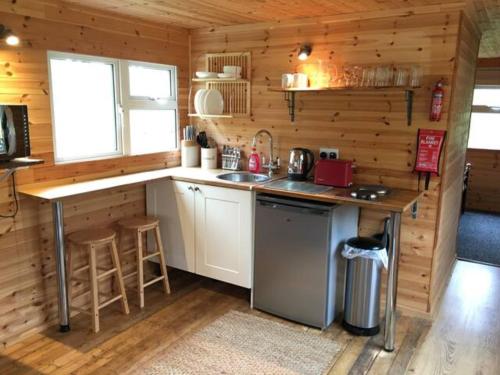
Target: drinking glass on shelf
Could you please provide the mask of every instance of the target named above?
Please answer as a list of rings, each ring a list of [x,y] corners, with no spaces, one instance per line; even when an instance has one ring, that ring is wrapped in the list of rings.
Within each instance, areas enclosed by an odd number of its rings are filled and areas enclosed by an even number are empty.
[[[344,65],[343,68],[343,78],[345,87],[351,87],[352,83],[352,74],[353,74],[351,66],[347,65]]]
[[[420,86],[422,82],[423,74],[423,70],[421,66],[419,65],[412,65],[410,68],[409,80],[410,86],[414,88]]]
[[[407,67],[401,66],[395,66],[393,72],[394,70],[393,82],[393,86],[399,87],[403,87],[408,85],[409,71]]]
[[[361,66],[358,66],[356,65],[351,67],[352,71],[352,87],[361,87],[362,83],[362,74],[363,70]]]
[[[379,65],[376,67],[375,78],[375,86],[380,87],[388,87],[392,81],[392,67],[388,65]]]
[[[366,87],[371,87],[375,86],[375,74],[376,70],[374,67],[370,66],[364,66],[362,72],[361,86]]]

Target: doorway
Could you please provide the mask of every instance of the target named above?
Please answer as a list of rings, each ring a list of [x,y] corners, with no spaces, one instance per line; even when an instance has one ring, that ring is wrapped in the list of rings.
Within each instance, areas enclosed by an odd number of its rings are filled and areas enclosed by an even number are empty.
[[[459,259],[500,266],[500,84],[498,85],[477,85],[474,91],[474,96],[466,160],[467,164],[464,176],[465,191],[463,204],[464,210],[460,221],[457,250],[457,255]],[[496,71],[500,80],[500,69]]]

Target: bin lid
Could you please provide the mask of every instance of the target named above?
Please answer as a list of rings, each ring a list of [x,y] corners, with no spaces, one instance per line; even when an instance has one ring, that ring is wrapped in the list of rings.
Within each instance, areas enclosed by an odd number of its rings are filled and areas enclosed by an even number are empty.
[[[356,237],[352,238],[347,241],[347,245],[348,245],[354,248],[365,250],[371,250],[375,251],[384,250],[385,248],[382,242],[373,238],[367,237]]]

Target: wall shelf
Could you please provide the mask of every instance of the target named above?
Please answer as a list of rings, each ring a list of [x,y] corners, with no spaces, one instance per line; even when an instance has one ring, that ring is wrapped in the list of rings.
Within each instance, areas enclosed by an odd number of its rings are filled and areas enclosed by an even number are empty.
[[[188,107],[188,117],[211,118],[229,118],[250,116],[251,108],[251,56],[250,52],[233,52],[229,53],[211,53],[204,55],[205,61],[205,66],[204,70],[210,72],[222,73],[225,65],[241,66],[241,78],[201,78],[193,77],[189,88]],[[194,97],[193,87],[197,89],[203,84],[205,89],[216,89],[221,93],[224,101],[224,111],[222,115],[217,116],[196,114],[194,110],[191,110]]]
[[[295,120],[295,97],[297,93],[320,92],[328,91],[329,92],[347,92],[345,93],[353,92],[374,93],[382,91],[384,92],[401,93],[405,94],[407,121],[407,125],[411,127],[412,121],[413,102],[414,90],[418,87],[380,87],[334,87],[312,88],[293,88],[289,89],[277,88],[268,88],[268,91],[275,92],[280,92],[284,94],[284,99],[287,103],[290,118],[293,123]]]
[[[234,116],[230,114],[212,115],[204,114],[190,113],[189,112],[188,117],[192,117],[205,118],[234,118]]]
[[[192,78],[192,82],[206,83],[209,82],[222,82],[241,83],[246,83],[250,81],[246,79],[236,78]]]

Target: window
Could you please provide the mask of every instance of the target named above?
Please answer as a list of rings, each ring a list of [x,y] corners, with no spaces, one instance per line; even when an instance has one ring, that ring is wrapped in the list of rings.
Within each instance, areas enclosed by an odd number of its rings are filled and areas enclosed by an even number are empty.
[[[178,111],[176,89],[176,67],[164,65],[55,52],[49,52],[48,56],[50,76],[55,159],[57,163],[79,161],[125,155],[135,155],[168,151],[177,149],[178,127]]]
[[[470,130],[469,135],[468,148],[500,150],[500,86],[477,86],[474,92],[473,104],[471,118]]]

